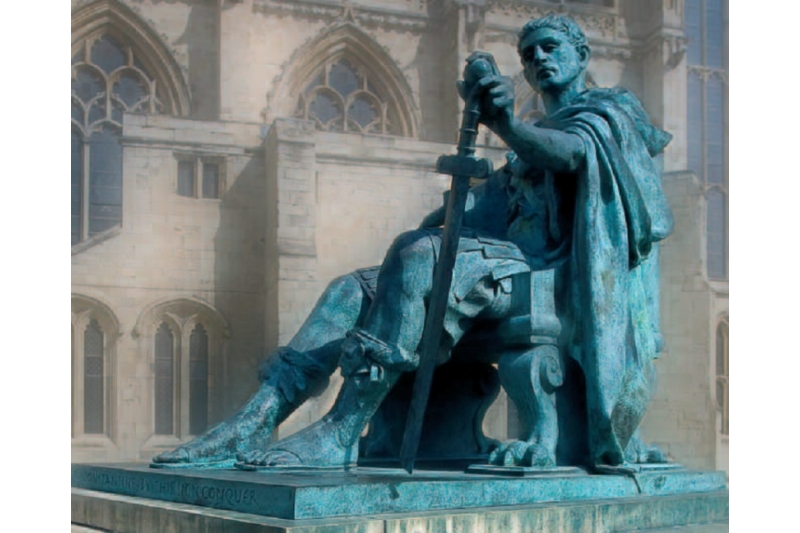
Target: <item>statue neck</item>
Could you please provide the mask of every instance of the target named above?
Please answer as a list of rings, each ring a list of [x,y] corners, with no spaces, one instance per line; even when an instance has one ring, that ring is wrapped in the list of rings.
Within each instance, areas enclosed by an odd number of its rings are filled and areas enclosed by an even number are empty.
[[[582,73],[574,82],[556,93],[548,93],[542,94],[543,101],[547,115],[549,116],[555,113],[561,109],[571,104],[577,97],[580,94],[586,90],[585,78]]]

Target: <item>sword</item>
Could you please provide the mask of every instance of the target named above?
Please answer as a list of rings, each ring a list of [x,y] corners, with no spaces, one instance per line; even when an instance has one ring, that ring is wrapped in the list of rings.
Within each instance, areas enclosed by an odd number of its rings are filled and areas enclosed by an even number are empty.
[[[447,201],[446,212],[439,257],[434,269],[433,282],[426,319],[420,344],[420,363],[416,373],[400,454],[401,467],[412,474],[421,436],[423,420],[429,396],[434,369],[440,358],[442,332],[462,223],[471,177],[480,178],[488,176],[492,170],[491,161],[474,157],[478,124],[480,116],[480,93],[476,88],[476,83],[485,76],[499,73],[492,55],[484,53],[474,53],[468,58],[459,90],[465,101],[456,156],[440,156],[437,162],[437,172],[452,175],[450,194]]]

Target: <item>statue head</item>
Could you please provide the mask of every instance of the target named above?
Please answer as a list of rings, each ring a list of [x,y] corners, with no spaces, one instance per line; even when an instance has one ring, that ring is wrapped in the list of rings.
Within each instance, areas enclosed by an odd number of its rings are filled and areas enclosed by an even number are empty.
[[[585,72],[590,56],[590,50],[585,35],[580,27],[572,18],[563,15],[549,14],[544,17],[531,20],[525,24],[519,33],[518,51],[523,67],[524,77],[534,89],[546,96],[553,96],[566,91],[582,91],[585,87]]]

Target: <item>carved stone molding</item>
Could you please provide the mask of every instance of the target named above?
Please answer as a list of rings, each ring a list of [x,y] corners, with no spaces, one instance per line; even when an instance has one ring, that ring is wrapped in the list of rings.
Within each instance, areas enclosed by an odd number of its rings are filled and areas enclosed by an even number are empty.
[[[679,35],[666,35],[662,38],[665,70],[670,71],[679,65],[685,56],[687,49],[688,40],[685,36]]]
[[[550,4],[546,2],[538,2],[534,3],[527,0],[487,0],[488,9],[495,10],[506,16],[520,19],[520,28],[523,21],[544,16],[549,13],[557,13],[567,15],[574,19],[581,27],[587,35],[612,40],[618,36],[617,25],[617,14],[606,7],[598,6],[579,6],[563,4]]]
[[[630,46],[617,46],[609,44],[604,41],[600,41],[589,39],[592,57],[621,60],[627,61],[635,55]],[[491,30],[486,33],[484,37],[484,42],[489,43],[501,43],[516,47],[518,39],[518,33],[514,31],[505,31]]]
[[[688,39],[681,31],[677,30],[662,29],[652,33],[645,42],[642,48],[642,55],[661,54],[665,72],[671,71],[679,65],[683,60],[687,51]]]
[[[253,7],[254,11],[268,15],[301,17],[322,21],[327,24],[331,24],[335,22],[350,22],[368,28],[384,28],[402,31],[423,32],[428,26],[428,17],[421,13],[406,12],[379,7],[356,6],[348,4],[337,4],[320,0],[254,0]]]
[[[88,0],[76,3],[72,12],[72,42],[75,43],[91,35],[106,31],[110,28],[119,33],[136,46],[140,56],[151,66],[153,75],[164,87],[168,93],[169,107],[175,115],[188,115],[191,108],[191,94],[188,81],[188,66],[177,61],[178,53],[175,48],[170,46],[168,36],[164,33],[158,33],[156,23],[145,17],[137,6],[128,5],[120,0]]]

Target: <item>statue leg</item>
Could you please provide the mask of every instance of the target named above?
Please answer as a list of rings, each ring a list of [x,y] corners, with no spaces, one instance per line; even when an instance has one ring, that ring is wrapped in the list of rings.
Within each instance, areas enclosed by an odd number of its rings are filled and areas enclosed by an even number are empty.
[[[555,389],[563,383],[563,374],[558,349],[552,345],[541,345],[533,348],[506,352],[500,358],[498,365],[502,385],[521,413],[526,434],[524,439],[504,443],[491,453],[489,460],[491,464],[526,466],[556,466],[556,448],[558,437],[558,424],[555,400]]]
[[[301,431],[269,446],[264,450],[240,454],[238,467],[245,469],[264,467],[344,468],[355,463],[358,456],[359,437],[368,422],[401,374],[415,369],[418,364],[417,347],[421,339],[426,313],[425,305],[432,286],[432,275],[439,243],[438,236],[427,231],[414,231],[398,236],[387,254],[379,274],[376,295],[361,327],[351,331],[342,347],[340,365],[345,379],[335,405],[322,419]],[[495,298],[499,294],[505,294],[491,278],[481,275],[475,281],[476,290],[458,306],[448,308],[451,323],[462,322],[486,313],[497,314],[505,308],[496,301],[509,302],[510,298]],[[456,327],[448,331],[453,343],[457,342],[460,334]],[[456,270],[454,280],[460,276]],[[482,257],[479,251],[475,256]]]
[[[215,464],[228,467],[234,462],[236,455],[254,449],[264,449],[276,427],[311,396],[319,394],[327,386],[330,376],[337,367],[344,334],[357,325],[365,313],[367,300],[361,285],[354,275],[346,275],[331,282],[306,321],[287,346],[278,348],[262,365],[259,371],[260,387],[243,407],[232,417],[178,448],[154,457],[153,462],[159,465],[200,466]]]

